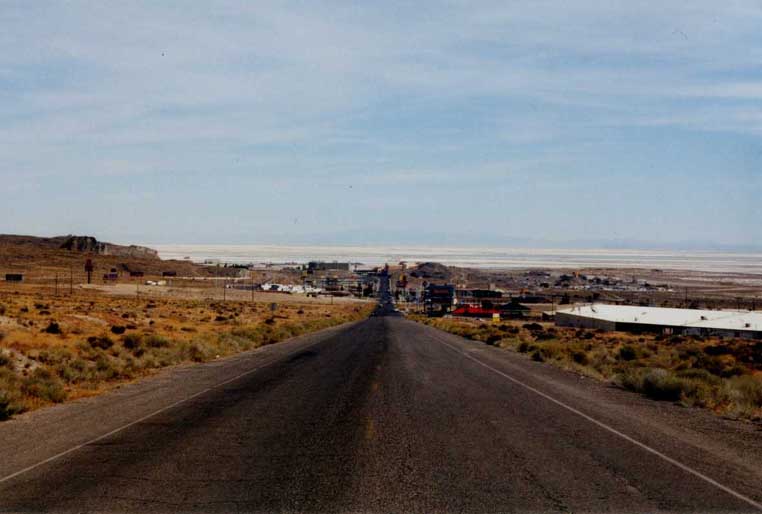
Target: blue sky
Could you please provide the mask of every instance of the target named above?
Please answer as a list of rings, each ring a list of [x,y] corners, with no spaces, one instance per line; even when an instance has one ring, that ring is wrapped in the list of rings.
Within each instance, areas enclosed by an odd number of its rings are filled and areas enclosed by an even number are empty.
[[[56,2],[0,1],[0,232],[48,235],[85,232],[112,241],[156,243],[284,243],[288,242],[549,245],[761,246],[762,234],[762,4],[757,1],[716,1],[530,2]]]

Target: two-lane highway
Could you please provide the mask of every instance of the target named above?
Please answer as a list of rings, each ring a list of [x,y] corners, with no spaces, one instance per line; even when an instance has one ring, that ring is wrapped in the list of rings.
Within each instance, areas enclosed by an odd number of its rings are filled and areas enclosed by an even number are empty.
[[[464,340],[398,317],[384,315],[233,358],[150,380],[89,401],[58,407],[0,425],[1,452],[10,458],[0,461],[0,511],[392,511],[396,512],[573,511],[756,511],[762,498],[762,444],[750,426],[718,419],[708,414],[652,402],[497,349]],[[162,389],[150,386],[152,380],[164,380]]]

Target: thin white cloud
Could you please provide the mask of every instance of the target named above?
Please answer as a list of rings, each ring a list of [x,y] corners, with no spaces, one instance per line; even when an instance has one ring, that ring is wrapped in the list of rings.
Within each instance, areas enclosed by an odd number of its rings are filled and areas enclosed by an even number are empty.
[[[756,81],[735,82],[725,81],[720,81],[703,85],[691,85],[681,90],[680,94],[691,97],[704,98],[716,98],[742,100],[762,100],[762,76]]]
[[[108,2],[4,2],[0,15],[0,93],[0,177],[24,176],[28,180],[47,178],[150,177],[168,173],[191,176],[214,172],[229,177],[249,176],[274,180],[290,190],[307,179],[340,184],[350,175],[367,187],[392,182],[420,188],[438,182],[457,185],[510,177],[526,187],[528,174],[556,176],[556,168],[581,169],[603,151],[615,153],[601,137],[609,129],[677,128],[685,131],[760,136],[762,127],[754,105],[762,95],[762,79],[755,71],[762,56],[762,9],[756,1],[690,2],[626,1],[605,3],[590,0],[571,2],[436,2],[359,4],[219,1],[202,3]]]

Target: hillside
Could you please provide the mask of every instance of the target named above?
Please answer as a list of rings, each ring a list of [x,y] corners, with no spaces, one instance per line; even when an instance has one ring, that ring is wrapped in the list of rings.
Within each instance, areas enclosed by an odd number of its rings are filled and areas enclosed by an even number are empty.
[[[120,271],[141,271],[148,275],[159,275],[164,271],[173,271],[182,276],[206,276],[212,272],[208,269],[188,261],[162,260],[154,249],[138,246],[126,246],[100,241],[90,236],[76,236],[40,237],[21,235],[0,235],[0,273],[14,272],[27,274],[30,278],[48,276],[52,273],[73,270],[81,272],[87,259],[93,260],[96,275],[114,268]]]

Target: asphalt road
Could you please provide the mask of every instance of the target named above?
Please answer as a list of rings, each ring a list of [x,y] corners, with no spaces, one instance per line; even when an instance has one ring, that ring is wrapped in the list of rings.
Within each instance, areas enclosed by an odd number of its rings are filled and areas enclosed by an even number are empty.
[[[101,397],[35,412],[0,425],[0,511],[320,511],[409,512],[580,511],[729,511],[756,512],[762,499],[762,432],[753,425],[719,419],[707,413],[651,401],[488,346],[471,342],[395,316],[380,316],[210,364],[176,369]]]

